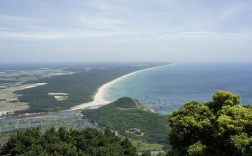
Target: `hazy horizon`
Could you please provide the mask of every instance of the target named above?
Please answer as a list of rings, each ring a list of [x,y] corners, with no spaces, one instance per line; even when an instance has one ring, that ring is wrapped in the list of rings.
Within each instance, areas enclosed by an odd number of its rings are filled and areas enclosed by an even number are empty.
[[[85,62],[174,62],[252,62],[252,1],[246,0],[242,1],[230,0],[219,1],[215,0],[211,1],[201,0],[190,1],[182,0],[141,0],[137,1],[131,0],[124,0],[120,1],[112,0],[109,1],[105,0],[74,0],[70,1],[64,0],[10,0],[2,0],[0,4],[0,63],[50,63],[54,62],[58,63]]]

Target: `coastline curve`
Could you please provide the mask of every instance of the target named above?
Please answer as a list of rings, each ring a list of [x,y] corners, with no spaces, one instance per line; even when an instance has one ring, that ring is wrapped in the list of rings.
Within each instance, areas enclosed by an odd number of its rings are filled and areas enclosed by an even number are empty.
[[[104,96],[108,88],[109,88],[120,81],[126,78],[141,72],[147,71],[155,69],[172,65],[173,64],[166,64],[168,65],[164,65],[148,68],[132,72],[117,78],[109,82],[104,84],[99,88],[94,97],[93,101],[80,104],[73,107],[70,110],[90,109],[95,109],[108,104],[112,102],[113,101],[108,101],[104,99]]]

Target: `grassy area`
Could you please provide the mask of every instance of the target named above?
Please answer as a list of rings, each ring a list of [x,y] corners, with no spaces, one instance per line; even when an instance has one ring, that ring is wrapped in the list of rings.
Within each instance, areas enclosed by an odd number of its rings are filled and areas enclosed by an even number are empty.
[[[167,136],[170,130],[168,123],[165,116],[162,116],[156,113],[154,113],[144,107],[136,100],[129,98],[122,98],[110,104],[95,110],[86,110],[82,111],[86,118],[93,122],[95,122],[102,126],[113,129],[121,134],[121,135],[129,137],[135,140],[139,140],[151,143],[167,144]],[[136,128],[145,134],[141,136],[136,134],[128,133],[128,130],[132,128]]]
[[[135,147],[137,148],[138,152],[149,151],[159,151],[163,150],[164,145],[160,144],[151,143],[143,142],[138,140],[132,139],[130,139],[130,140]]]
[[[60,69],[43,69],[39,68],[31,69],[19,69],[19,65],[14,66],[11,69],[13,68],[14,70],[0,70],[0,114],[4,114],[17,111],[25,110],[29,107],[28,103],[24,101],[20,102],[19,100],[19,96],[22,96],[15,93],[26,88],[28,88],[34,85],[36,85],[36,83],[31,83],[31,81],[34,81],[39,79],[51,77],[61,75],[67,75],[75,73],[73,72],[64,70],[59,68]],[[10,68],[6,67],[6,69]]]
[[[18,95],[13,92],[23,89],[22,88],[29,86],[27,85],[23,85],[17,84],[16,86],[8,87],[9,88],[0,89],[0,115],[2,111],[3,112],[9,112],[14,111],[23,110],[28,108],[28,103],[23,102],[19,102],[18,97]]]

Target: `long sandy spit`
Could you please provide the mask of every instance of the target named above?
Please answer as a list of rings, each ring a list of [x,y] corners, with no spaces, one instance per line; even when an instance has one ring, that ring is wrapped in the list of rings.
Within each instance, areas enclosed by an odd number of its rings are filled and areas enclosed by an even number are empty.
[[[91,102],[83,103],[73,107],[70,110],[88,109],[93,108],[91,109],[95,109],[108,104],[112,102],[113,101],[108,101],[104,99],[106,94],[106,92],[108,89],[109,88],[120,81],[135,74],[146,71],[156,69],[161,67],[168,66],[168,65],[163,65],[161,66],[153,67],[137,71],[129,73],[129,74],[124,75],[109,82],[101,86],[98,90],[94,97],[94,100]],[[170,65],[172,64],[168,64]]]

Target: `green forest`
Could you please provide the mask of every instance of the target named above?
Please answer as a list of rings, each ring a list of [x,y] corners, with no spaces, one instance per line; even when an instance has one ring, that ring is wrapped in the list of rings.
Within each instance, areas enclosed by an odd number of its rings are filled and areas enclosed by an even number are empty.
[[[136,156],[136,148],[132,146],[131,142],[127,138],[123,140],[117,136],[111,131],[107,130],[103,133],[93,129],[78,130],[68,129],[62,127],[58,129],[52,128],[42,133],[39,128],[29,128],[24,131],[17,132],[17,134],[10,136],[9,141],[5,144],[3,146],[0,151],[0,155],[19,155],[36,156],[51,155],[58,156],[62,155],[69,156],[132,156]]]
[[[170,156],[252,156],[252,105],[242,105],[240,102],[240,96],[227,91],[218,90],[212,97],[212,100],[205,102],[199,102],[194,100],[186,103],[179,109],[166,116],[161,116],[152,112],[148,109],[143,107],[138,101],[130,98],[122,98],[113,103],[96,110],[88,110],[82,111],[86,118],[113,130],[106,130],[103,132],[93,129],[75,130],[63,128],[56,129],[52,128],[42,133],[38,128],[30,128],[16,133],[10,136],[9,141],[0,147],[2,155],[57,155],[91,155],[95,156],[118,155],[137,155],[137,149],[132,144],[127,137],[139,137],[125,132],[125,129],[132,128],[137,128],[144,132],[143,140],[156,142],[160,141],[168,146],[165,155]],[[125,137],[118,135],[114,132],[117,131]],[[148,152],[142,155],[151,155]]]
[[[169,126],[165,116],[152,112],[137,101],[127,97],[119,99],[111,104],[104,106],[98,109],[90,110],[86,110],[82,111],[86,118],[90,119],[92,123],[93,122],[99,123],[98,125],[113,129],[113,130],[118,131],[122,135],[133,138],[139,140],[146,141],[152,143],[167,144],[167,135],[169,131]],[[145,134],[142,136],[138,136],[133,134],[127,133],[127,129],[128,130],[132,128],[136,128],[142,131]]]
[[[218,90],[212,97],[211,101],[201,103],[194,100],[185,104],[181,109],[173,111],[168,117],[168,121],[172,130],[169,137],[171,148],[168,155],[177,156],[189,155],[192,156],[252,156],[252,105],[240,105],[240,97],[238,94],[234,94],[230,92]]]

